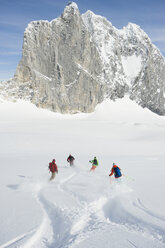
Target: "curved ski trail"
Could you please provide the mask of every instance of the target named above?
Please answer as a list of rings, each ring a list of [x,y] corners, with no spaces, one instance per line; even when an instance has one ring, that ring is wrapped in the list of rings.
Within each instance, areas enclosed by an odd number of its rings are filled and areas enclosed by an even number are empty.
[[[134,192],[123,182],[118,183],[111,185],[105,175],[95,174],[83,171],[79,171],[72,168],[65,172],[65,176],[56,176],[55,180],[51,182],[29,182],[28,186],[39,205],[42,212],[42,222],[37,228],[5,244],[3,248],[53,248],[72,248],[111,247],[111,241],[114,245],[113,248],[128,247],[141,247],[143,243],[149,244],[149,248],[161,248],[165,247],[165,219],[162,217],[153,213],[142,204],[139,198],[135,197]],[[119,241],[116,243],[116,232],[119,236]],[[111,239],[109,242],[109,235]]]

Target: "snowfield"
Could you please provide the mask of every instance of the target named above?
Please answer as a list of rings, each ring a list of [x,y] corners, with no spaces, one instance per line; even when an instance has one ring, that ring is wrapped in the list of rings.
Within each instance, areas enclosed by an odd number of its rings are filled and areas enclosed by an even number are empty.
[[[165,118],[140,107],[126,97],[114,102],[108,100],[97,106],[96,112],[89,114],[63,115],[40,109],[28,102],[20,101],[14,103],[1,101],[0,106],[0,172],[0,193],[1,197],[0,220],[0,248],[7,248],[104,248],[165,248],[165,199],[164,195],[165,181],[165,156],[164,152],[165,142]],[[124,175],[119,181],[109,177],[110,170],[114,161],[119,165]],[[59,170],[54,180],[49,182],[50,175],[48,169],[48,164],[55,157]],[[90,172],[90,161],[95,155],[98,159],[99,165],[94,172]],[[66,160],[70,152],[75,158],[75,167],[69,167]]]

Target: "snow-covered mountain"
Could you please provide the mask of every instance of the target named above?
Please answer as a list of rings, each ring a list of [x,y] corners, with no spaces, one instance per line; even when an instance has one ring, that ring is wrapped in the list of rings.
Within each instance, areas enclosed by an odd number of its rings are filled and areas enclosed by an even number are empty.
[[[90,11],[81,15],[76,3],[72,2],[66,6],[61,16],[51,21],[34,21],[29,24],[25,31],[23,45],[22,58],[16,70],[14,78],[6,83],[1,85],[1,93],[6,88],[5,94],[10,98],[12,97],[29,99],[35,104],[40,107],[47,108],[57,112],[65,113],[88,112],[92,112],[95,108],[97,104],[108,98],[112,99],[121,98],[128,94],[130,99],[134,100],[140,105],[149,109],[158,114],[165,115],[165,60],[157,48],[152,43],[146,33],[135,24],[130,23],[121,30],[116,29],[105,17],[99,16]]]

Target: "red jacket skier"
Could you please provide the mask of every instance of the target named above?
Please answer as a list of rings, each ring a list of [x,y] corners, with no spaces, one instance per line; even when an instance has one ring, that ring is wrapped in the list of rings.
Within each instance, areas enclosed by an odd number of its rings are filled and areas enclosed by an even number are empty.
[[[58,168],[55,162],[55,159],[53,159],[52,162],[49,163],[49,169],[52,174],[50,180],[54,179],[54,178],[56,174],[57,172],[58,174]]]

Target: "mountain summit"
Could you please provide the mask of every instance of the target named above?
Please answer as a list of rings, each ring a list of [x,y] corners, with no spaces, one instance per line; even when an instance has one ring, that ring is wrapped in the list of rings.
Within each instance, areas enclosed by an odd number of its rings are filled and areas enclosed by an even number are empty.
[[[8,92],[9,97],[29,99],[35,104],[40,107],[47,108],[53,111],[64,113],[93,112],[97,104],[108,98],[113,100],[124,97],[127,94],[133,100],[143,107],[145,107],[158,114],[165,115],[165,59],[146,34],[140,27],[135,24],[130,23],[121,30],[116,29],[105,17],[99,16],[90,11],[81,15],[76,3],[70,2],[65,8],[60,17],[51,21],[34,21],[29,24],[24,33],[22,56],[13,79],[3,85]]]

